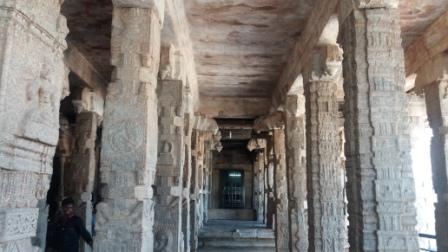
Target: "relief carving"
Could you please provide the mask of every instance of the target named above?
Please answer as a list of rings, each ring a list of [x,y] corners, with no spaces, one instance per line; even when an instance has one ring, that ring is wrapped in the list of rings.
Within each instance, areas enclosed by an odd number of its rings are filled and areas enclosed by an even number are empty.
[[[51,75],[48,64],[44,63],[40,72],[39,78],[28,85],[27,92],[27,99],[34,107],[28,112],[24,118],[24,124],[23,133],[24,137],[41,142],[42,143],[50,145],[56,145],[55,141],[58,139],[58,131],[59,127],[58,122],[58,112],[55,105],[59,102],[56,95],[52,89],[54,85],[51,80]]]

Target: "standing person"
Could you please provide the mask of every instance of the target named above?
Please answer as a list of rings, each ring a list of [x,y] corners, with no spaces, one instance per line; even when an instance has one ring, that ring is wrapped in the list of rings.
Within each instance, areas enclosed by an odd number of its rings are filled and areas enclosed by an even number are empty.
[[[62,201],[62,214],[56,222],[55,225],[55,233],[54,238],[57,239],[53,242],[56,250],[62,252],[79,252],[79,240],[81,236],[89,246],[93,247],[93,240],[89,232],[85,228],[83,221],[80,217],[76,216],[74,212],[74,207],[75,203],[73,199],[67,198]]]

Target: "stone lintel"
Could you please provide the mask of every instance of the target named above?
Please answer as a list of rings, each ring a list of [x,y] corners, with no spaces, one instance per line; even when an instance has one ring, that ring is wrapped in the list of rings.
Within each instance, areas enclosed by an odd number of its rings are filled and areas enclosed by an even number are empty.
[[[68,48],[65,52],[65,57],[66,63],[69,69],[79,77],[88,87],[92,89],[96,89],[105,90],[107,86],[107,82],[103,76],[99,73],[91,63],[75,45],[69,42],[68,43]]]
[[[264,115],[269,113],[270,106],[271,102],[269,97],[219,97],[201,96],[200,101],[199,109],[197,112],[210,118],[214,117],[225,118],[252,118]]]
[[[309,65],[312,60],[313,51],[330,19],[334,14],[340,1],[338,0],[321,0],[316,3],[309,16],[306,26],[295,44],[285,67],[281,75],[278,83],[272,97],[272,104],[274,109],[278,108],[282,103],[283,105],[287,94],[299,75],[300,75],[305,67]],[[299,57],[296,55],[302,55]]]

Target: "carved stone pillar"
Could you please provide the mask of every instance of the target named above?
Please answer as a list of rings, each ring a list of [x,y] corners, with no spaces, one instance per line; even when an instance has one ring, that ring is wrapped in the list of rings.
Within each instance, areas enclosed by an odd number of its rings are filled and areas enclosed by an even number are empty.
[[[156,196],[155,215],[154,230],[155,242],[154,251],[183,251],[182,228],[182,200],[183,188],[182,184],[184,159],[184,100],[184,89],[182,81],[175,81],[161,80],[158,85],[159,113],[159,151],[156,176]]]
[[[200,195],[201,177],[204,155],[203,157],[204,149],[204,136],[202,131],[195,130],[193,134],[192,141],[192,151],[193,155],[192,160],[192,172],[191,185],[190,189],[191,193],[190,197],[191,201],[191,208],[190,213],[191,219],[190,223],[191,227],[191,236],[190,240],[191,244],[191,251],[197,251],[198,245],[198,236],[201,223],[200,212]]]
[[[447,169],[448,165],[447,161],[448,153],[448,80],[445,79],[437,82],[425,88],[426,101],[428,117],[430,125],[433,131],[433,137],[431,141],[431,155],[433,174],[433,183],[434,189],[437,195],[437,202],[435,205],[435,209],[437,248],[440,251],[448,251],[448,174]]]
[[[115,68],[112,80],[108,88],[104,118],[102,143],[101,170],[102,196],[104,201],[97,205],[97,232],[94,249],[99,252],[122,251],[153,251],[153,242],[154,207],[152,186],[155,178],[158,145],[157,102],[156,89],[160,55],[160,30],[163,11],[163,1],[133,1],[115,0],[114,5],[112,31],[112,64]]]
[[[265,171],[264,156],[263,149],[259,149],[257,155],[256,160],[254,163],[254,196],[253,207],[255,208],[257,216],[256,217],[257,222],[262,223],[264,222],[264,217],[265,205],[264,200],[265,202],[265,187],[264,183],[265,179]]]
[[[65,38],[68,31],[65,20],[60,14],[60,1],[37,0],[32,2],[25,0],[11,0],[9,1],[0,1],[0,56],[1,62],[0,73],[2,77],[0,81],[0,221],[0,251],[33,251],[45,246],[45,227],[39,229],[39,234],[36,233],[38,223],[46,223],[45,217],[47,212],[45,200],[53,169],[52,165],[59,134],[59,125],[58,121],[60,100],[68,93],[67,71],[64,63],[63,52],[66,48]]]
[[[92,227],[92,194],[94,186],[96,167],[96,144],[98,121],[98,115],[93,112],[83,112],[77,115],[74,135],[75,141],[72,157],[71,167],[64,172],[65,196],[73,198],[80,212],[79,213],[82,218],[85,222],[86,229],[91,233]],[[84,243],[84,251],[90,251],[90,247]]]
[[[291,251],[295,251],[304,252],[308,250],[308,228],[306,202],[307,193],[306,180],[306,158],[305,125],[305,97],[301,94],[288,96],[286,103],[286,148],[288,184],[289,212],[290,235]]]
[[[286,160],[285,141],[285,134],[283,129],[273,129],[274,153],[275,157],[274,162],[275,162],[274,183],[276,201],[275,222],[276,246],[276,252],[286,252],[290,251],[289,244],[289,234],[288,199],[288,193]]]
[[[338,104],[336,92],[337,88],[337,82],[340,78],[342,69],[342,51],[338,45],[321,45],[316,51],[309,78],[309,82],[305,84],[306,93],[307,123],[307,163],[308,201],[309,209],[308,213],[309,229],[309,245],[310,251],[344,251],[346,229],[345,224],[343,187],[343,179],[344,173],[340,157],[340,146],[339,125]]]
[[[367,9],[355,9],[347,18],[343,26],[342,38],[344,51],[344,89],[346,97],[345,111],[346,153],[348,207],[349,215],[349,241],[351,251],[418,251],[417,234],[415,230],[416,220],[414,182],[410,161],[410,141],[406,105],[404,58],[401,44],[399,18],[398,10],[390,8],[384,1],[370,1],[373,6],[368,7],[369,1],[361,1]]]
[[[267,140],[267,154],[265,158],[265,168],[266,172],[265,179],[266,203],[266,221],[267,227],[275,229],[274,224],[274,219],[276,208],[275,198],[274,179],[274,174],[275,170],[274,166],[275,164],[275,160],[273,142],[272,135]]]
[[[190,201],[190,189],[192,173],[192,155],[191,147],[192,141],[192,124],[193,120],[192,111],[190,110],[191,104],[191,94],[187,88],[186,97],[187,111],[186,111],[184,123],[184,140],[185,146],[184,161],[183,184],[182,221],[183,222],[182,227],[184,239],[184,251],[191,251],[190,244],[190,236],[191,227],[190,208],[191,210]]]

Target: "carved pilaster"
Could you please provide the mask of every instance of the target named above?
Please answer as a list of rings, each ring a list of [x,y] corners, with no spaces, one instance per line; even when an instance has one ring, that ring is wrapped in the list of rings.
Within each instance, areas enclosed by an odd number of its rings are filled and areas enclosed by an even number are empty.
[[[43,250],[45,245],[45,239],[46,220],[38,221],[45,224],[39,227],[39,234],[36,234],[38,219],[45,218],[46,212],[45,198],[50,184],[50,178],[53,171],[53,160],[58,139],[59,129],[58,121],[60,100],[68,93],[67,71],[63,59],[63,52],[66,48],[65,39],[68,31],[64,17],[60,15],[60,0],[37,0],[32,2],[24,0],[0,1],[0,73],[2,77],[0,81],[0,221],[0,251],[28,251]],[[31,238],[37,235],[36,240]]]
[[[285,139],[285,134],[283,129],[274,129],[273,132],[274,162],[275,166],[274,179],[274,183],[276,203],[275,220],[276,244],[276,252],[286,252],[290,251],[289,232],[288,201],[288,193],[286,160]]]
[[[397,10],[384,8],[374,9],[355,10],[346,20],[343,26],[344,70],[344,89],[346,97],[345,114],[346,147],[347,185],[349,220],[349,235],[350,249],[354,251],[418,251],[417,234],[415,230],[416,220],[414,182],[410,161],[410,141],[406,108],[404,61],[400,35],[399,14]]]
[[[157,103],[156,89],[158,68],[160,57],[160,37],[161,21],[156,7],[146,8],[137,8],[132,5],[116,5],[113,12],[112,33],[112,63],[115,67],[114,75],[108,89],[103,127],[101,169],[102,196],[105,200],[97,205],[97,232],[94,249],[99,252],[120,251],[153,251],[153,234],[154,212],[153,192],[151,187],[154,183],[156,168],[158,144]]]
[[[156,177],[156,194],[155,217],[154,229],[155,239],[154,251],[183,251],[182,228],[182,200],[183,188],[182,181],[184,169],[184,154],[185,150],[184,143],[184,89],[182,81],[159,81],[158,89],[159,107],[159,147]]]
[[[447,169],[448,165],[447,159],[448,155],[448,88],[448,80],[441,80],[425,88],[425,92],[428,117],[430,125],[433,131],[433,137],[431,141],[431,155],[433,174],[433,183],[434,189],[437,195],[437,202],[435,205],[436,231],[437,243],[437,249],[441,251],[448,250],[448,173]]]
[[[301,94],[287,97],[286,106],[286,147],[288,184],[289,212],[290,235],[291,251],[295,251],[304,252],[308,250],[308,234],[307,209],[305,209],[307,192],[306,185],[306,163],[305,120],[305,97]]]
[[[96,147],[95,145],[97,136],[98,118],[97,114],[92,112],[83,112],[77,115],[74,135],[75,141],[71,159],[72,160],[70,169],[65,170],[64,175],[64,188],[65,196],[73,198],[81,216],[85,223],[86,228],[90,233],[92,229],[92,194],[94,186],[96,167]],[[86,244],[84,244],[84,251],[90,251],[90,247]]]
[[[190,242],[191,234],[190,236],[191,227],[190,208],[191,210],[190,202],[190,191],[192,172],[192,132],[192,123],[193,118],[191,110],[191,94],[188,89],[185,93],[186,108],[184,120],[184,141],[185,145],[184,162],[183,181],[182,210],[182,227],[184,243],[184,251],[191,251]]]
[[[309,216],[309,243],[310,251],[344,251],[346,230],[345,225],[343,186],[344,173],[340,157],[340,146],[338,104],[337,97],[337,83],[340,78],[342,69],[342,51],[338,45],[322,45],[316,51],[313,67],[310,74],[310,81],[306,84],[307,132],[307,160]]]

